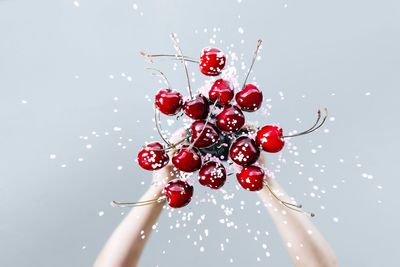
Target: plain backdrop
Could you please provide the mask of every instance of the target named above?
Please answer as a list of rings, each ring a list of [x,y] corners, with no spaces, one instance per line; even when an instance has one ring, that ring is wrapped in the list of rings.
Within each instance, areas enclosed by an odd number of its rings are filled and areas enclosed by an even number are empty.
[[[211,44],[236,54],[239,79],[243,78],[258,37],[264,40],[261,56],[252,74],[264,92],[267,116],[260,112],[249,117],[262,123],[279,123],[287,131],[304,129],[313,122],[317,108],[328,106],[331,117],[324,129],[306,137],[297,138],[280,154],[267,154],[271,169],[282,169],[276,176],[288,192],[318,215],[313,220],[334,248],[342,266],[394,266],[398,261],[399,218],[397,200],[400,183],[398,171],[399,135],[398,111],[400,76],[400,2],[393,0],[318,1],[314,0],[223,1],[63,0],[0,0],[0,265],[53,267],[90,266],[109,235],[128,210],[111,208],[110,200],[136,200],[150,184],[150,174],[139,169],[134,161],[137,151],[143,143],[157,138],[152,121],[152,96],[161,85],[143,69],[148,65],[139,55],[139,50],[174,53],[168,34],[173,30],[178,33],[184,53],[197,57],[202,48]],[[213,192],[195,183],[196,196],[190,205],[180,210],[165,210],[144,252],[140,266],[292,266],[285,247],[268,215],[254,194],[237,189],[235,177],[230,176],[224,192]],[[185,93],[185,82],[182,66],[171,62],[161,62],[155,65],[165,71],[174,87]],[[189,65],[197,88],[205,79],[194,65]]]

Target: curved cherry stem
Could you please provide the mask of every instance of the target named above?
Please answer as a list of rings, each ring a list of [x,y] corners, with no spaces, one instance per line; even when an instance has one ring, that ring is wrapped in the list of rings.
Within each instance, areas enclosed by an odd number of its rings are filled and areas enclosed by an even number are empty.
[[[301,210],[302,206],[301,204],[298,204],[287,202],[283,200],[273,191],[271,187],[266,180],[265,182],[264,180],[264,185],[265,185],[272,195],[274,197],[283,205],[287,208],[294,211],[298,212],[303,213],[310,217],[314,217],[315,215],[314,213]]]
[[[157,131],[160,136],[165,143],[169,146],[172,144],[166,139],[162,133],[162,130],[160,120],[160,113],[156,106],[154,109],[155,110],[154,117]]]
[[[192,91],[191,87],[189,74],[185,59],[185,57],[184,57],[178,41],[176,33],[171,33],[170,37],[174,43],[174,46],[183,64],[186,76],[188,89],[189,95],[191,99],[193,98]]]
[[[170,142],[164,138],[161,127],[160,118],[160,113],[156,106],[155,108],[154,106],[155,113],[154,114],[154,118],[156,126],[157,131],[160,136],[164,142],[168,145],[170,145]],[[167,84],[168,88],[171,88],[169,81],[166,76],[163,72],[155,68],[146,68],[144,69],[153,71],[152,75],[158,76],[163,78],[165,83]]]
[[[321,110],[318,110],[317,115],[317,119],[313,126],[307,130],[304,131],[296,134],[290,135],[282,136],[282,138],[287,138],[299,136],[303,135],[308,134],[317,130],[318,129],[325,123],[328,116],[328,112],[326,107],[324,110],[325,112],[321,121]]]
[[[158,203],[165,202],[166,198],[165,196],[161,196],[161,197],[154,199],[142,201],[136,202],[125,202],[113,201],[111,202],[111,206],[116,207],[135,207],[148,205]]]
[[[185,59],[185,61],[199,64],[200,62],[196,59],[192,57],[186,56],[182,56],[171,54],[149,54],[145,52],[141,51],[140,54],[142,56],[146,58],[150,61],[152,62],[152,58],[157,58],[162,57],[174,60],[180,60]]]
[[[163,78],[165,83],[167,84],[168,88],[171,88],[169,81],[164,73],[158,69],[154,68],[147,68],[149,67],[145,68],[146,70],[155,71],[152,74],[152,75],[161,77]],[[157,73],[154,73],[155,72]]]
[[[203,133],[211,118],[212,113],[214,110],[219,100],[219,97],[214,103],[209,113],[202,130],[195,140],[189,145],[188,150],[192,149],[194,145],[199,139]]]
[[[259,51],[259,49],[262,43],[262,41],[260,38],[257,42],[257,45],[253,55],[252,62],[249,69],[248,70],[246,77],[243,84],[242,89],[245,87],[247,81],[256,59]]]

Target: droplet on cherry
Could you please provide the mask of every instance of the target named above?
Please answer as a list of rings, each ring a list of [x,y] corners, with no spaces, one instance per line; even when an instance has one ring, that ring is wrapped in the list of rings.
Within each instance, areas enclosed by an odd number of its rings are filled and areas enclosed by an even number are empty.
[[[256,162],[258,159],[260,155],[260,151],[257,145],[254,140],[246,136],[241,136],[234,141],[231,146],[229,152],[230,159],[235,163],[241,166],[247,166],[252,164]]]
[[[281,127],[274,125],[266,125],[259,130],[257,131],[256,140],[257,144],[265,151],[267,152],[274,153],[279,152],[284,146],[285,142],[283,136],[283,131]]]
[[[201,185],[209,187],[213,189],[218,189],[222,187],[225,183],[226,179],[226,171],[224,166],[220,163],[212,161],[208,162],[202,166],[199,172],[199,182]]]
[[[166,115],[174,115],[180,111],[182,107],[183,102],[183,98],[181,94],[177,91],[173,89],[161,89],[156,93],[155,98],[155,104],[157,108],[158,108],[160,112]]]
[[[147,145],[139,151],[137,158],[137,160],[139,164],[143,169],[151,171],[157,170],[163,168],[169,161],[169,157],[166,152],[165,153],[164,147],[161,143],[157,142],[154,142]]]
[[[199,64],[200,70],[204,75],[211,76],[216,76],[220,75],[225,65],[226,61],[226,57],[225,55],[220,49],[207,47],[202,50],[200,57],[200,62]]]
[[[193,186],[189,184],[185,181],[177,179],[174,179],[167,183],[167,184],[164,188],[164,193],[167,200],[168,205],[171,207],[176,208],[180,208],[185,206],[190,202],[193,195]]]
[[[261,190],[264,186],[264,179],[265,173],[263,169],[257,166],[247,166],[242,169],[238,174],[237,172],[237,179],[240,185],[245,189],[251,191],[257,191]]]
[[[228,133],[233,133],[239,131],[243,126],[245,122],[245,117],[243,113],[239,107],[235,105],[226,105],[221,112],[217,115],[216,120],[217,127],[222,131]]]
[[[186,145],[184,145],[176,152],[172,158],[172,162],[176,168],[180,170],[181,171],[188,172],[192,172],[196,171],[200,169],[202,164],[202,161],[200,153],[197,148],[193,147],[193,149]]]

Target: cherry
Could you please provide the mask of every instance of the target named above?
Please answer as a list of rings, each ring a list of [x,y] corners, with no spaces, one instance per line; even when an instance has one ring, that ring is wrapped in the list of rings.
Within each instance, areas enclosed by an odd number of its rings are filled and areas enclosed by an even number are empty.
[[[245,189],[251,191],[257,191],[261,190],[264,186],[264,178],[265,174],[264,170],[257,166],[247,166],[242,169],[237,175],[237,179],[240,185]]]
[[[161,89],[156,93],[155,98],[155,104],[156,106],[160,111],[161,112],[166,115],[174,115],[179,112],[182,106],[183,102],[183,98],[181,94],[177,91],[173,89]]]
[[[231,82],[225,79],[219,79],[214,82],[209,92],[209,97],[210,101],[214,102],[218,99],[218,104],[223,105],[227,105],[232,99],[234,95],[234,90],[232,87]]]
[[[193,186],[192,186],[185,181],[180,180],[178,179],[174,179],[167,183],[167,184],[164,188],[165,197],[166,197],[169,206],[175,208],[180,208],[185,206],[190,202],[193,195]]]
[[[169,157],[166,152],[165,153],[164,147],[161,143],[157,142],[154,142],[149,144],[140,150],[137,157],[137,160],[139,164],[143,169],[153,171],[153,170],[157,170],[163,168],[169,161]]]
[[[261,106],[263,99],[263,95],[256,85],[252,84],[247,84],[241,91],[237,93],[235,97],[237,104],[243,111],[252,112],[258,110]]]
[[[256,49],[254,52],[251,64],[247,72],[241,91],[237,93],[235,98],[237,103],[241,108],[244,111],[252,112],[258,110],[261,106],[263,98],[262,92],[260,91],[256,85],[252,84],[246,84],[257,57],[258,52],[262,42],[262,40],[258,40]]]
[[[191,128],[191,143],[195,142],[193,143],[194,146],[199,148],[203,148],[211,146],[219,140],[219,136],[218,131],[215,125],[210,122],[209,121],[206,125],[206,121],[202,120],[197,120],[199,121],[194,121],[191,125],[190,130]]]
[[[224,107],[224,109],[217,115],[216,119],[216,123],[219,129],[225,132],[230,133],[236,132],[240,130],[244,124],[245,122],[245,118],[242,111],[241,112],[240,108],[235,105],[228,105]]]
[[[201,168],[202,162],[201,156],[199,151],[195,148],[190,148],[189,146],[185,145],[184,145],[175,153],[172,159],[172,161],[175,167],[181,171],[188,172],[193,172],[198,170]]]
[[[260,151],[256,144],[254,140],[246,136],[242,136],[238,138],[232,143],[232,144],[229,151],[229,155],[232,161],[239,165],[243,166],[247,166],[252,164],[256,162],[258,159],[260,155]]]
[[[201,185],[209,187],[213,189],[218,189],[222,187],[225,183],[226,179],[226,171],[224,166],[220,163],[214,162],[215,161],[210,161],[203,165],[199,172],[199,182]]]
[[[222,71],[225,65],[226,60],[226,56],[225,55],[220,49],[216,48],[212,48],[208,47],[209,48],[204,48],[201,53],[199,67],[200,65],[200,70],[204,75],[211,76],[218,76]]]
[[[207,116],[209,112],[209,105],[208,101],[206,97],[200,94],[198,95],[197,95],[192,99],[186,101],[183,106],[185,114],[192,119],[198,120],[201,119],[205,119]]]
[[[266,125],[259,130],[257,131],[256,140],[257,144],[265,151],[267,152],[274,153],[279,152],[283,147],[285,143],[283,136],[283,131],[281,127],[274,125]]]

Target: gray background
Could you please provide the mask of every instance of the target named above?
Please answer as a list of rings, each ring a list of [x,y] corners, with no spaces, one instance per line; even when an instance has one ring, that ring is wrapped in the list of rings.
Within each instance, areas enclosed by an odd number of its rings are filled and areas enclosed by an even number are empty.
[[[342,266],[394,266],[398,261],[399,216],[395,199],[399,185],[398,164],[399,139],[398,110],[400,58],[400,3],[396,1],[344,1],[288,0],[250,1],[181,1],[79,0],[79,8],[70,0],[1,0],[0,9],[0,266],[90,266],[110,233],[123,217],[120,210],[108,206],[111,199],[135,200],[145,191],[150,181],[150,175],[136,167],[134,159],[139,147],[154,134],[151,104],[145,96],[152,96],[159,86],[156,80],[142,69],[147,65],[138,55],[138,51],[174,52],[167,34],[177,31],[185,53],[194,56],[213,38],[224,51],[232,43],[233,49],[248,64],[257,38],[263,38],[262,60],[257,62],[254,73],[271,105],[269,117],[258,114],[251,116],[262,123],[278,122],[287,130],[302,129],[311,124],[316,108],[327,106],[334,119],[325,126],[330,132],[320,131],[309,136],[292,140],[299,154],[295,156],[290,146],[282,153],[286,161],[277,177],[286,189],[309,209],[317,213],[315,223],[333,246]],[[232,178],[226,186],[227,193],[235,193],[234,199],[224,200],[223,194],[205,189],[196,184],[196,198],[188,207],[170,214],[164,212],[143,256],[141,266],[291,266],[284,244],[280,240],[268,215],[259,204],[255,194],[235,190],[236,181]],[[157,65],[165,71],[176,88],[185,88],[181,65],[174,72],[172,63],[164,62]],[[278,162],[279,155],[267,155],[273,170]],[[195,66],[190,66],[195,75],[197,87],[203,80]],[[237,230],[219,221],[224,217],[237,224]],[[193,212],[192,220],[183,225],[182,214]],[[226,216],[225,207],[234,208],[233,215]],[[207,203],[213,194],[218,204]],[[201,224],[196,223],[203,214],[205,218]],[[241,80],[245,73],[238,68]]]

